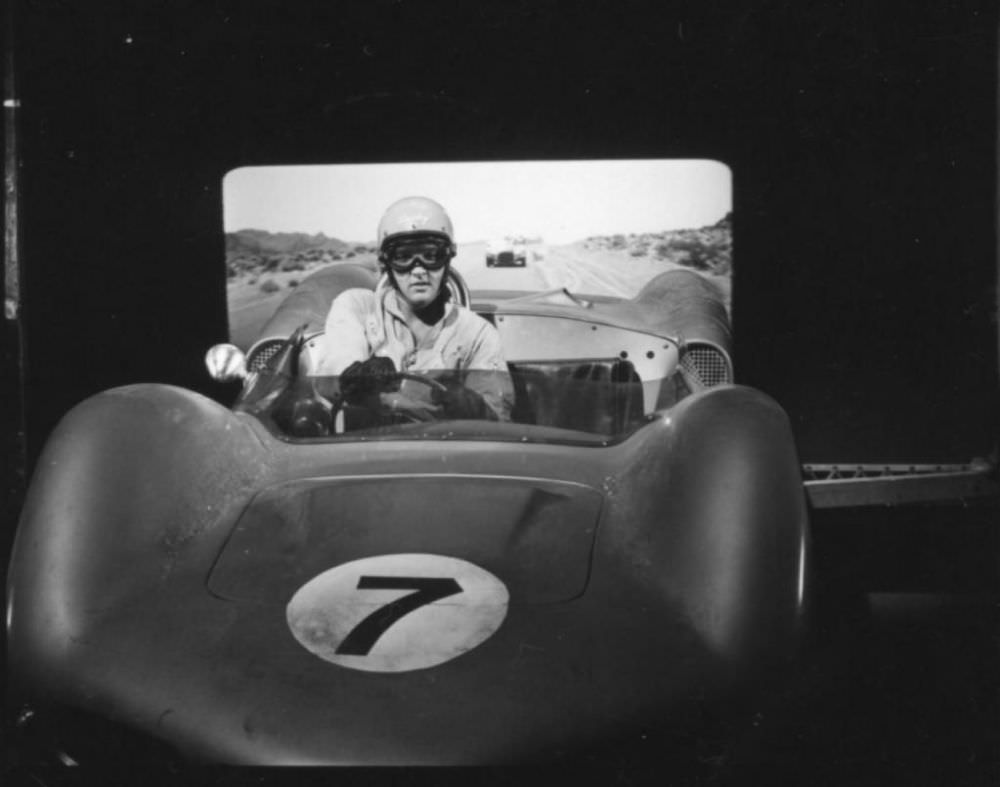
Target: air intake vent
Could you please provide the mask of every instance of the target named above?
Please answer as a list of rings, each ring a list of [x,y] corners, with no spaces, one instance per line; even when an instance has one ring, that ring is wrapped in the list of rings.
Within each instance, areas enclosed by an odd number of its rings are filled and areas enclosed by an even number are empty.
[[[733,377],[731,364],[727,354],[715,345],[698,342],[693,342],[685,345],[681,360],[681,369],[690,384],[695,390],[719,385],[732,383]]]
[[[260,342],[252,347],[247,357],[246,366],[248,372],[253,372],[261,370],[268,362],[281,348],[284,342],[280,339],[272,339]]]

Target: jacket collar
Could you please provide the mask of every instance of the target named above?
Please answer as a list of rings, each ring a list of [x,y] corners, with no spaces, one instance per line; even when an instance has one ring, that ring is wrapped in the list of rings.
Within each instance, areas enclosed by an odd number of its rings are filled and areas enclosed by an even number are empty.
[[[386,311],[394,317],[404,322],[405,320],[400,303],[400,295],[387,277],[377,284],[376,293],[376,299],[382,303]],[[440,323],[440,327],[448,326],[454,323],[458,316],[456,304],[450,298],[446,301],[443,319]]]

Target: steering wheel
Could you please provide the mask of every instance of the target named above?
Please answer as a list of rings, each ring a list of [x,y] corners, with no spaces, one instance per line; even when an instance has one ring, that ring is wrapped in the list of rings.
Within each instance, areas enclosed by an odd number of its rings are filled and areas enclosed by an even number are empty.
[[[408,380],[422,384],[441,393],[446,393],[448,390],[447,386],[435,379],[426,375],[413,372],[401,372],[397,375],[400,380]]]
[[[429,376],[412,372],[400,372],[397,376],[401,382],[410,381],[418,383],[428,388],[430,395],[427,405],[434,405],[434,392],[445,395],[449,389],[445,385]],[[428,408],[412,409],[405,407],[392,406],[386,408],[390,413],[407,418],[414,422],[430,422],[437,419],[437,414]],[[392,397],[398,392],[384,394]],[[399,399],[395,399],[392,404],[398,405]]]

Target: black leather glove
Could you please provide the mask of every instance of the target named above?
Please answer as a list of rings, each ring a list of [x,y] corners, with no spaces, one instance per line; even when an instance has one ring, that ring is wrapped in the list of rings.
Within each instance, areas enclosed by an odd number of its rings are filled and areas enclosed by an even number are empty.
[[[375,357],[352,363],[340,374],[340,389],[345,401],[351,404],[362,404],[367,397],[380,392],[395,390],[398,386],[397,372],[392,360],[386,357]]]
[[[480,394],[457,383],[446,384],[446,390],[435,389],[432,396],[434,403],[442,407],[443,416],[447,418],[497,420],[497,416],[489,406]]]

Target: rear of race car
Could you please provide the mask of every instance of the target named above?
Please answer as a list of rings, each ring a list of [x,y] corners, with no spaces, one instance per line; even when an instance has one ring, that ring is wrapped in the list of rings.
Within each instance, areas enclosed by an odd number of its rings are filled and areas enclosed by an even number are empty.
[[[197,760],[251,764],[485,764],[546,759],[671,716],[694,697],[724,694],[763,666],[791,654],[801,620],[805,525],[801,485],[784,413],[752,389],[727,386],[690,397],[620,440],[589,443],[445,437],[309,443],[278,439],[259,422],[177,388],[138,386],[102,394],[67,416],[42,456],[21,524],[10,573],[8,617],[11,668],[26,695],[93,713],[150,736]]]

